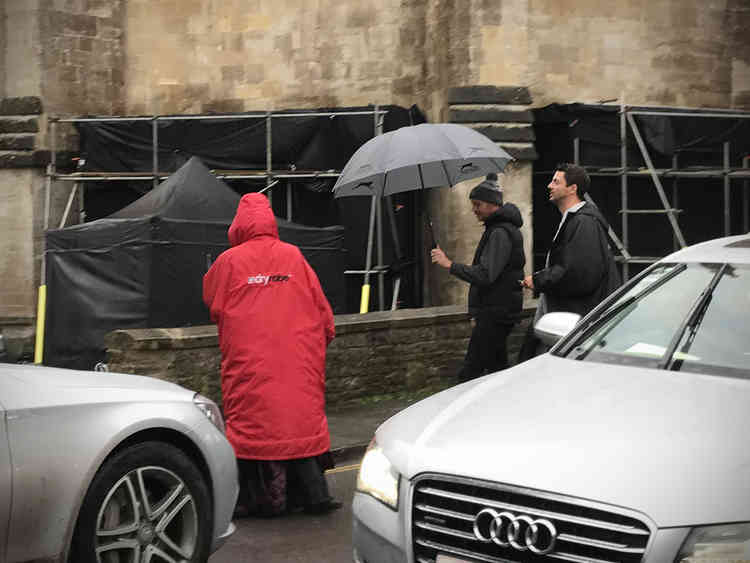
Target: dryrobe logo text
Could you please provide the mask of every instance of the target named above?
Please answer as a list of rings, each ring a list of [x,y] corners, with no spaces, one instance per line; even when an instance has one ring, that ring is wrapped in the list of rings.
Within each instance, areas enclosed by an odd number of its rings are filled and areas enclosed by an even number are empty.
[[[272,275],[256,274],[248,277],[247,281],[248,285],[255,285],[266,286],[270,283],[281,282],[286,282],[290,280],[291,274],[283,275]]]

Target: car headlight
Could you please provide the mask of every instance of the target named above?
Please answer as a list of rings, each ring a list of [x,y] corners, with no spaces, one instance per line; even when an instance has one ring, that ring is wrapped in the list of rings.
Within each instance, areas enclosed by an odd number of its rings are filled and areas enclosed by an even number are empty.
[[[358,475],[356,487],[358,491],[368,494],[395,510],[398,508],[398,501],[399,475],[373,438],[362,460]]]
[[[193,399],[194,403],[206,416],[224,435],[225,433],[225,427],[222,415],[217,404],[210,399],[197,393],[196,393]]]
[[[750,561],[750,523],[698,527],[693,529],[685,541],[675,562],[676,563],[733,563],[739,561]]]

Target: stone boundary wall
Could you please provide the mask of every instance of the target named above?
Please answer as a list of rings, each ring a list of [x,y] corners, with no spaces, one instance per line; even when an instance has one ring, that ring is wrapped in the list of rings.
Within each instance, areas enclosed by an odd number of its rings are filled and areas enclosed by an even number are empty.
[[[471,331],[470,321],[464,307],[448,306],[335,316],[337,336],[328,349],[326,373],[328,407],[338,407],[379,396],[403,392],[427,394],[452,385],[465,353]],[[220,379],[220,356],[216,326],[209,325],[183,328],[160,328],[119,330],[108,334],[105,339],[109,371],[146,375],[174,382],[204,394],[221,404]],[[533,318],[533,310],[529,309],[508,340],[511,363],[515,362],[529,319]]]

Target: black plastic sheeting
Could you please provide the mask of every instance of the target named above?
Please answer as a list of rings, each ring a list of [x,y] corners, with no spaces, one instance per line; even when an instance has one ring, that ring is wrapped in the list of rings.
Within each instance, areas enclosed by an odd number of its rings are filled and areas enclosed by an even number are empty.
[[[232,170],[266,170],[266,117],[241,117],[236,118],[157,121],[159,172],[173,172],[192,156],[198,156],[208,168]],[[374,115],[341,115],[335,117],[317,116],[273,117],[271,121],[272,169],[277,170],[341,170],[356,150],[375,134]],[[77,122],[76,127],[80,136],[81,155],[86,162],[81,169],[86,171],[133,172],[151,171],[153,167],[152,144],[153,130],[152,121],[116,121],[112,122]],[[383,130],[387,132],[403,126],[425,122],[424,116],[416,105],[409,109],[391,105],[378,107],[387,112],[383,118]],[[293,115],[310,113],[371,111],[375,106],[278,111],[276,115]],[[254,116],[258,112],[247,112]]]
[[[620,135],[620,107],[575,103],[551,105],[533,110],[538,159],[534,164],[533,189],[534,241],[534,268],[541,268],[560,217],[559,212],[549,203],[547,187],[556,163],[574,161],[574,139],[579,138],[579,162],[591,171],[621,168]],[[740,168],[744,156],[750,155],[750,119],[733,117],[699,117],[701,113],[722,114],[730,110],[690,110],[691,116],[657,116],[633,115],[655,167],[661,169],[679,168],[701,172],[723,168],[724,142],[730,142],[730,167]],[[663,176],[661,180],[667,196],[681,210],[677,220],[688,245],[724,235],[724,208],[723,179],[706,177],[686,178]],[[663,256],[675,249],[673,233],[666,214],[641,214],[628,216],[630,253],[635,256]],[[620,175],[592,175],[590,194],[618,236],[622,236],[621,193]],[[628,176],[628,205],[630,209],[664,209],[652,180],[648,175],[632,176]],[[742,233],[741,180],[732,182],[730,231],[734,234]],[[629,169],[645,168],[646,164],[629,125],[627,125],[627,157]],[[630,110],[655,111],[662,113],[685,113],[684,109],[664,107],[629,107]],[[643,266],[633,264],[630,272],[635,272]]]
[[[277,117],[272,118],[272,153],[274,170],[321,171],[342,169],[357,149],[375,134],[374,115],[353,116],[344,112],[373,110],[374,106],[293,110],[273,113],[298,114],[338,112],[335,118],[315,116]],[[266,170],[266,123],[264,118],[173,120],[158,121],[159,171],[173,171],[193,155],[199,156],[208,167],[219,170]],[[271,192],[274,213],[279,217],[287,217],[287,206],[291,203],[293,221],[300,225],[318,227],[344,225],[345,268],[349,270],[364,270],[368,230],[370,199],[361,197],[334,199],[331,191],[336,178],[298,179],[281,181]],[[108,122],[81,122],[76,125],[81,136],[81,170],[101,172],[138,172],[150,174],[152,170],[152,121],[120,121]],[[384,282],[385,301],[389,305],[395,274],[401,274],[400,307],[418,307],[422,305],[421,258],[421,238],[423,234],[423,207],[420,194],[409,192],[394,196],[395,222],[400,249],[392,241],[389,214],[383,213],[383,263],[391,268]],[[151,181],[117,181],[84,182],[86,216],[92,220],[107,217],[151,191]],[[408,109],[392,105],[378,106],[384,111],[383,132],[425,122],[426,118],[416,105]],[[346,286],[346,300],[343,313],[358,312],[362,275],[347,275],[342,283]],[[228,179],[224,181],[238,194],[261,190],[265,181]],[[377,308],[379,291],[377,275],[372,281],[372,309]],[[291,199],[287,201],[286,183],[291,185]]]
[[[235,213],[240,196],[213,175],[195,158],[147,195],[108,218],[46,233],[47,263],[47,305],[44,364],[88,370],[105,359],[104,335],[115,329],[159,327],[180,327],[210,323],[208,311],[202,301],[202,277],[218,255],[228,247],[227,232]],[[298,246],[317,274],[334,311],[342,309],[345,303],[343,226],[320,228],[303,226],[279,219],[279,238]]]
[[[738,160],[750,153],[750,118],[697,117],[702,113],[718,114],[731,112],[728,110],[689,110],[696,116],[633,115],[646,144],[655,168],[672,168],[673,156],[677,156],[679,168],[691,166],[722,166],[723,142],[730,142],[730,158],[739,166]],[[540,157],[534,166],[539,170],[552,170],[558,162],[572,162],[574,158],[573,140],[578,137],[580,144],[580,164],[594,167],[619,167],[621,163],[620,144],[620,108],[615,106],[573,103],[569,104],[554,104],[533,110],[536,147]],[[632,168],[644,167],[645,163],[628,124],[628,166]],[[628,107],[633,111],[656,111],[662,113],[685,113],[684,108]]]

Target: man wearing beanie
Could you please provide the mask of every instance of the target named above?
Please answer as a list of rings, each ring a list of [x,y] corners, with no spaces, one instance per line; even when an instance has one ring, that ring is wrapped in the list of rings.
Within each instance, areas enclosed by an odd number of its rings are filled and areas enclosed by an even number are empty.
[[[472,189],[469,196],[474,214],[480,222],[484,222],[485,230],[479,242],[471,266],[451,261],[439,246],[431,251],[432,262],[448,269],[452,275],[469,283],[468,311],[473,320],[473,329],[463,366],[458,375],[459,383],[508,367],[506,340],[511,329],[520,316],[523,299],[520,283],[525,263],[522,234],[519,230],[523,223],[519,209],[513,204],[503,202],[503,194],[497,182],[497,174],[489,174],[486,179]]]

